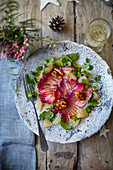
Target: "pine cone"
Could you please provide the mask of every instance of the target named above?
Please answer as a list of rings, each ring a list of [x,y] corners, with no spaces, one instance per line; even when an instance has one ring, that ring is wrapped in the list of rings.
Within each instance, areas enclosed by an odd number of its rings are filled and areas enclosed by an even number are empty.
[[[63,18],[64,17],[58,16],[57,17],[52,19],[52,21],[49,21],[50,25],[49,26],[53,31],[57,31],[61,32],[65,26],[65,22]]]

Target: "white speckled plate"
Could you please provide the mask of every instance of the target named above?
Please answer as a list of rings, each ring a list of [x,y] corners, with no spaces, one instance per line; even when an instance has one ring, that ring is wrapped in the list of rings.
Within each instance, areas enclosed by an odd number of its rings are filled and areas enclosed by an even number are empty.
[[[103,104],[102,106],[94,108],[88,117],[82,120],[80,124],[74,129],[69,130],[65,130],[59,125],[46,128],[43,129],[43,130],[48,141],[64,143],[70,143],[74,142],[79,141],[87,137],[89,137],[95,133],[99,130],[109,117],[112,109],[113,97],[113,81],[110,69],[106,62],[98,55],[88,47],[72,42],[68,41],[63,41],[65,42],[59,42],[56,47],[54,52],[47,46],[39,49],[29,56],[24,63],[21,69],[18,77],[17,86],[17,90],[19,90],[20,95],[15,94],[16,105],[20,116],[28,127],[35,133],[38,134],[36,119],[33,107],[31,102],[26,99],[23,84],[23,75],[24,75],[30,71],[35,71],[36,67],[40,65],[43,65],[43,59],[48,59],[52,56],[56,58],[60,57],[64,54],[77,53],[79,53],[79,58],[78,63],[82,64],[85,62],[85,58],[89,58],[90,60],[90,64],[92,64],[94,68],[93,71],[91,71],[93,75],[98,76],[96,75],[101,75],[100,88],[99,94],[101,95],[101,99],[100,100]]]

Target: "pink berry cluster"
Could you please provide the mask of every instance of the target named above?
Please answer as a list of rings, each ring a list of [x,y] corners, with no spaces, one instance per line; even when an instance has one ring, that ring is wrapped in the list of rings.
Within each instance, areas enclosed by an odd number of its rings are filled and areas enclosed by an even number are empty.
[[[27,39],[25,41],[24,39],[23,45],[20,49],[19,47],[20,46],[16,43],[12,45],[13,50],[14,54],[14,58],[18,58],[16,59],[18,60],[22,58],[22,56],[24,56],[29,48],[30,45]]]
[[[0,42],[0,58],[4,59],[8,59],[14,56],[14,58],[18,60],[22,58],[22,56],[25,56],[28,49],[29,49],[30,45],[27,39],[25,39],[21,47],[16,43],[13,44],[13,43],[5,41],[4,43]]]

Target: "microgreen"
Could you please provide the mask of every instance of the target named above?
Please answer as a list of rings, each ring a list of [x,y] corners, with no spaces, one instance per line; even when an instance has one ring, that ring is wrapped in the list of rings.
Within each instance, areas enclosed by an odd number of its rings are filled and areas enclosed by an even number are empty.
[[[69,61],[66,61],[68,62],[64,65],[68,67],[72,65],[73,64]]]
[[[67,130],[72,128],[69,124],[64,122],[63,122],[61,119],[60,124],[63,128]]]
[[[99,75],[94,78],[94,79],[96,82],[96,89],[98,87],[98,83],[101,78],[101,76]]]
[[[53,104],[53,106],[52,104],[50,108],[47,108],[47,111],[42,112],[39,117],[39,120],[50,119],[48,120],[54,119],[52,118],[56,115],[52,113],[54,112],[50,111],[55,107],[55,104]]]
[[[97,107],[102,105],[102,103],[101,102],[97,102],[92,96],[90,100],[89,100],[84,108],[88,113],[91,111],[91,107]]]
[[[82,71],[82,73],[81,71],[82,75],[84,75],[88,77],[92,76],[92,74],[91,73],[86,71]]]
[[[42,74],[44,77],[45,73],[45,72],[43,72]]]
[[[72,117],[72,119],[75,121],[80,119],[75,116]]]
[[[89,64],[84,63],[84,68],[90,71],[93,70],[93,66]]]
[[[74,63],[78,58],[79,57],[78,53],[74,53],[72,54],[67,54],[66,56],[70,57],[70,58]]]
[[[54,108],[55,108],[56,105],[54,103],[53,106],[52,104],[50,108],[48,108],[46,109],[50,111]]]
[[[47,61],[45,59],[43,60],[44,64],[47,64]]]
[[[50,57],[50,60],[49,58],[48,63],[53,63],[54,62],[54,58],[52,57]]]
[[[86,83],[85,88],[91,88],[92,86],[88,84],[87,85]]]
[[[73,73],[76,77],[77,75],[77,68],[76,68],[72,70]]]
[[[62,55],[62,60],[61,60],[63,65],[67,66],[67,67],[72,65],[75,66],[74,62],[78,59],[78,53],[74,53],[72,54]]]
[[[89,63],[89,59],[87,57],[86,59],[86,63]]]
[[[89,82],[87,80],[83,79],[82,78],[82,83],[87,84],[87,86]]]
[[[28,97],[31,98],[34,94],[30,92],[29,94],[28,92]]]
[[[91,80],[88,82],[93,83],[94,83],[94,80]]]
[[[98,82],[101,78],[101,76],[99,75],[93,79],[98,83]]]
[[[74,67],[76,68],[72,70],[73,74],[79,78],[81,75],[81,68],[83,67]]]
[[[37,73],[38,73],[44,68],[42,66],[38,66],[36,69]]]
[[[54,116],[53,112],[49,111],[45,111],[41,113],[39,117],[39,120],[49,119],[49,120],[53,118]]]

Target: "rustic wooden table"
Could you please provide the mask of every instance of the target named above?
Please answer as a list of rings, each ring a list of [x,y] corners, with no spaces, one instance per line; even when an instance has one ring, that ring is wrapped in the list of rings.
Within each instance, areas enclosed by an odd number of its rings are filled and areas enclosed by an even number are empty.
[[[102,0],[79,0],[79,3],[75,3],[75,1],[58,0],[61,6],[59,7],[52,4],[48,4],[43,11],[40,11],[40,0],[34,0],[30,1],[28,0],[18,0],[20,7],[20,11],[25,14],[25,19],[31,18],[37,18],[36,24],[39,29],[40,27],[40,33],[43,37],[45,35],[49,35],[52,37],[57,38],[60,40],[68,40],[75,41],[82,44],[83,37],[89,23],[92,19],[100,17],[106,19],[110,24],[113,30],[113,23],[111,15],[111,8],[105,5]],[[45,169],[52,170],[87,170],[91,169],[96,170],[113,170],[113,135],[112,131],[113,127],[113,113],[105,125],[110,131],[107,135],[107,139],[103,136],[99,138],[99,133],[96,134],[89,138],[83,140],[79,142],[70,144],[64,144],[54,143],[48,142],[49,147],[49,151],[47,153],[41,152],[39,144],[38,138],[36,135],[36,140],[37,162],[37,170],[47,170]],[[105,45],[105,46],[100,55],[103,59],[107,61],[113,73],[113,49],[112,45],[113,41],[113,33]],[[58,15],[63,16],[65,20],[66,26],[62,33],[53,32],[48,26],[49,22],[52,18]],[[37,48],[44,45],[43,40],[35,45],[34,43],[36,49]],[[20,18],[23,20],[23,16]]]

